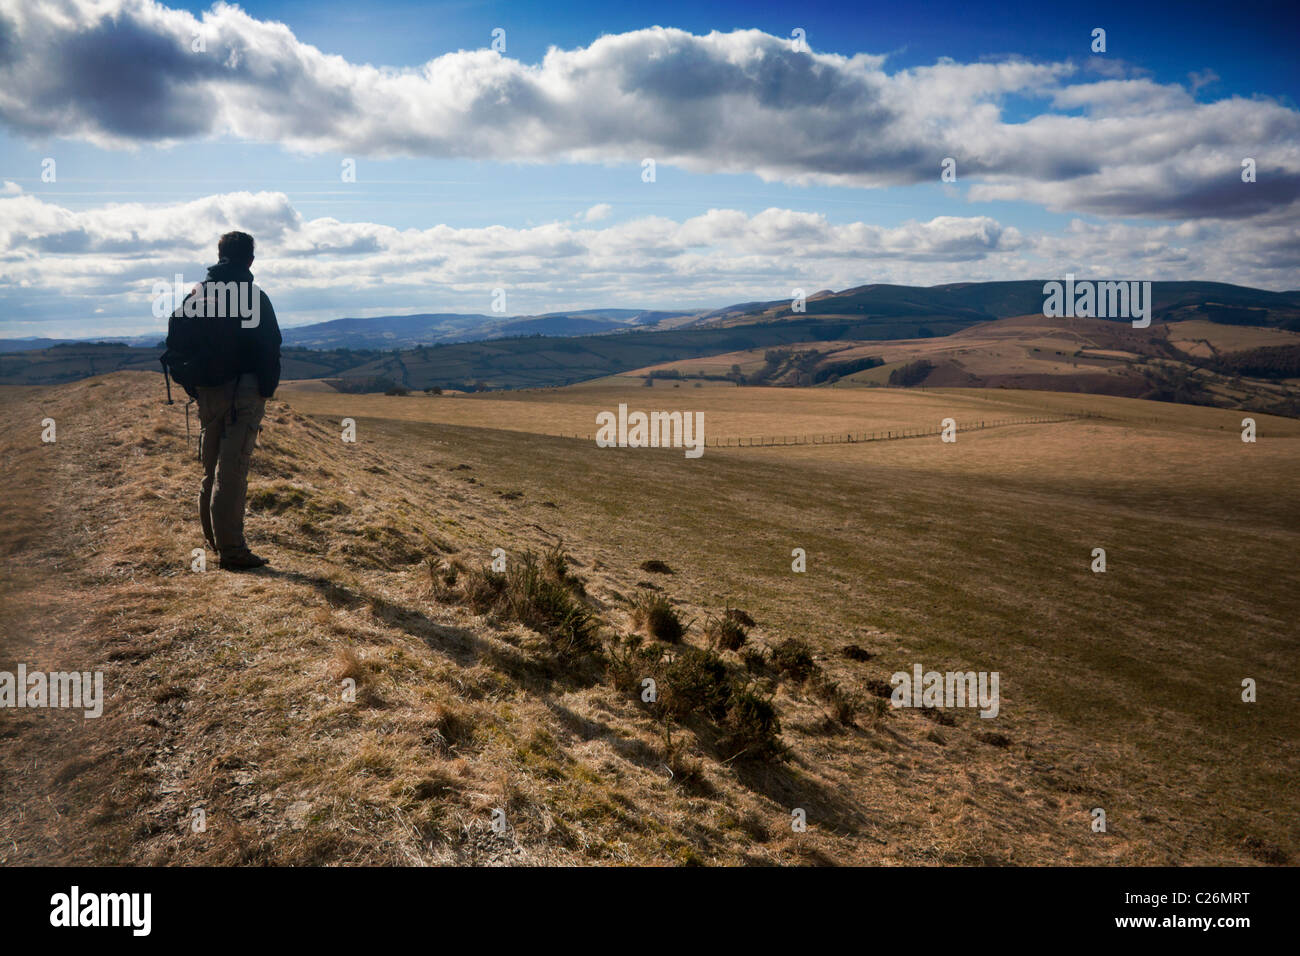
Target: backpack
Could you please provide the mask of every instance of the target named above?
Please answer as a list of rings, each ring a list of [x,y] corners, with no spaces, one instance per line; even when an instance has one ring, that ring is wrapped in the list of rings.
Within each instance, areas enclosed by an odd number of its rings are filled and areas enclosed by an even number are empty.
[[[239,318],[226,319],[197,315],[186,315],[183,302],[170,316],[165,350],[160,359],[170,404],[170,380],[174,380],[193,398],[196,388],[218,386],[237,378],[235,337]],[[204,285],[198,285],[185,299],[205,294]]]

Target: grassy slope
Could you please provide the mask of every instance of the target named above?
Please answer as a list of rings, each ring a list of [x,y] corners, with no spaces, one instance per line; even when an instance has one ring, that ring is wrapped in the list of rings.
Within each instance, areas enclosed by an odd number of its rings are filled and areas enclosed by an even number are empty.
[[[52,712],[6,711],[0,770],[0,862],[1126,862],[1275,862],[1297,852],[1295,662],[1298,425],[1261,416],[1261,443],[1242,445],[1233,412],[1095,398],[1098,410],[1157,422],[1091,421],[973,433],[948,446],[933,442],[713,451],[690,463],[678,451],[612,450],[521,431],[414,420],[427,408],[479,409],[499,426],[516,413],[483,399],[364,398],[356,447],[339,443],[335,407],[306,419],[307,392],[273,406],[255,462],[250,533],[276,561],[273,573],[239,576],[186,570],[197,538],[181,407],[159,407],[155,377],[126,373],[62,388],[3,390],[6,422],[3,452],[8,497],[0,526],[6,572],[1,667],[104,667],[110,702],[100,721]],[[854,690],[910,665],[1000,670],[1003,715],[989,722],[964,711],[947,727],[906,711],[836,729],[807,690],[782,681],[776,698],[791,759],[775,766],[716,760],[708,732],[674,728],[672,741],[699,762],[699,781],[668,780],[663,726],[595,670],[556,671],[530,632],[433,601],[419,557],[446,550],[479,562],[499,545],[512,555],[562,539],[613,635],[630,627],[623,598],[652,576],[689,618],[737,605],[758,619],[754,644],[804,637],[829,675]],[[938,409],[1003,408],[1005,416],[1078,407],[1080,395],[857,392],[711,389],[671,393],[670,407],[706,407],[720,426],[766,416],[764,434],[813,422],[819,400],[889,399],[874,414],[929,423]],[[624,395],[633,407],[661,407],[665,392],[537,393],[529,428]],[[490,808],[505,806],[513,827],[505,838],[490,834]],[[362,685],[359,705],[339,701],[339,679],[350,674]],[[807,809],[811,830],[797,839],[787,828],[791,807]],[[40,445],[38,421],[48,415],[60,422],[57,445]],[[864,408],[824,408],[828,432]],[[637,566],[650,557],[667,561],[678,574],[650,576]],[[1239,702],[1241,677],[1259,680],[1260,703]],[[809,573],[790,573],[790,548],[808,549]],[[191,807],[207,808],[208,832],[188,832]],[[1109,573],[1088,572],[1089,552],[1106,547]],[[1110,832],[1091,833],[1089,810],[1106,807]],[[839,654],[852,641],[877,655],[864,663]],[[788,404],[745,410],[771,394]]]

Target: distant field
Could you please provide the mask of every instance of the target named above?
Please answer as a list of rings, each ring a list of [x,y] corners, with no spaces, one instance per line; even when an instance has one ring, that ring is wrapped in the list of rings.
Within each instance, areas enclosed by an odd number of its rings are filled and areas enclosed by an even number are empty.
[[[1202,356],[1212,355],[1211,346],[1219,352],[1245,351],[1249,349],[1286,346],[1300,344],[1300,333],[1274,328],[1239,325],[1227,325],[1203,319],[1195,319],[1173,324],[1169,327],[1168,336],[1170,341],[1187,353]]]
[[[1103,397],[973,389],[914,390],[882,389],[691,388],[660,380],[650,389],[637,379],[623,384],[453,396],[429,396],[419,393],[403,396],[341,394],[312,383],[287,383],[278,394],[305,413],[343,417],[369,417],[504,429],[551,435],[595,435],[597,413],[626,403],[630,409],[704,411],[708,437],[770,437],[938,427],[943,418],[952,417],[961,422],[1098,410],[1128,410],[1131,405],[1109,405]]]
[[[1084,413],[1124,420],[1152,419],[1172,429],[1238,429],[1244,412],[1133,400],[1120,397],[1005,389],[802,389],[722,386],[702,389],[658,379],[650,389],[638,378],[619,384],[593,384],[567,388],[451,396],[343,394],[315,382],[290,382],[282,386],[278,396],[306,413],[342,417],[366,417],[522,431],[548,435],[595,435],[597,413],[626,403],[630,409],[704,411],[708,437],[766,437],[935,428],[948,416],[962,423],[1032,416],[1057,416]],[[1257,416],[1275,435],[1300,436],[1300,421],[1272,416]]]

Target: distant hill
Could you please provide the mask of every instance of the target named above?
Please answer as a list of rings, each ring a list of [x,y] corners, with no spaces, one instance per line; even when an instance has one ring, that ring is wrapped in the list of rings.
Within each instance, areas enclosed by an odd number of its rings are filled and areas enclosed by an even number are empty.
[[[120,370],[138,370],[158,373],[160,390],[163,386],[159,360],[162,348],[131,346],[119,343],[77,343],[73,342],[34,351],[0,353],[0,385],[46,385],[61,384]],[[379,353],[371,351],[317,350],[289,347],[282,349],[282,371],[284,379],[325,378],[373,360]]]
[[[750,324],[755,322],[800,319],[810,316],[849,317],[927,318],[943,324],[976,322],[1029,314],[1042,314],[1044,279],[1018,281],[950,284],[928,287],[871,284],[832,293],[819,293],[806,299],[806,313],[794,313],[790,299],[744,303],[705,313],[696,318],[693,326]],[[1300,295],[1294,292],[1273,292],[1217,282],[1159,282],[1152,282],[1153,320],[1174,321],[1197,318],[1300,330]]]
[[[41,350],[66,345],[81,345],[95,343],[109,343],[117,345],[144,347],[156,345],[164,336],[160,334],[114,337],[110,336],[81,339],[48,338],[44,337],[26,338],[0,338],[0,354],[14,352]]]
[[[654,325],[663,320],[690,316],[694,313],[621,309],[594,309],[507,318],[484,314],[430,313],[337,319],[283,330],[285,343],[310,348],[393,349],[525,335],[562,336],[601,333]]]
[[[941,339],[978,325],[1018,316],[1042,317],[1043,279],[1010,282],[958,283],[929,287],[871,284],[836,292],[821,290],[806,299],[806,312],[793,313],[789,300],[743,303],[708,312],[595,309],[502,319],[480,314],[441,313],[340,319],[285,330],[285,378],[321,378],[346,391],[381,391],[392,387],[480,389],[564,385],[674,362],[732,353],[758,353],[799,344]],[[1273,292],[1214,282],[1153,282],[1153,323],[1207,322],[1216,325],[1300,331],[1300,293]],[[20,351],[0,347],[0,384],[53,384],[126,368],[157,369],[158,350],[119,344],[62,343]],[[1289,358],[1270,354],[1252,358],[1246,367],[1286,368]],[[846,370],[817,369],[814,374],[843,375]],[[1127,321],[1104,323],[1127,329]],[[1235,374],[1226,365],[1220,374]]]
[[[659,363],[754,348],[786,346],[805,341],[911,338],[956,331],[973,323],[950,319],[879,318],[871,317],[839,319],[801,317],[797,320],[734,326],[630,331],[616,335],[604,334],[557,338],[529,336],[444,345],[382,354],[370,362],[347,371],[331,383],[343,390],[368,391],[382,390],[394,384],[416,389],[438,386],[470,390],[567,385]]]
[[[559,336],[594,334],[655,326],[660,323],[694,318],[697,312],[624,309],[591,309],[504,318],[496,315],[456,313],[427,313],[343,318],[281,329],[285,345],[316,349],[402,349],[426,345],[528,335]],[[0,354],[90,343],[110,343],[140,347],[154,347],[166,336],[164,331],[128,336],[92,336],[73,338],[26,337],[22,338],[0,338]]]

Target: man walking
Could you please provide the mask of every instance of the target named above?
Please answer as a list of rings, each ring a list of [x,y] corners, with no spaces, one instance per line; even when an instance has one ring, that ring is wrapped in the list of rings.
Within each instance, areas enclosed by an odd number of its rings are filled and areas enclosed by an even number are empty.
[[[254,238],[245,232],[229,232],[219,238],[219,261],[208,269],[207,277],[172,316],[167,341],[168,352],[192,357],[195,384],[185,390],[197,400],[200,422],[200,456],[204,470],[198,507],[204,535],[210,547],[219,553],[221,569],[240,570],[261,567],[269,562],[250,550],[243,534],[248,471],[265,409],[279,382],[281,333],[269,298],[253,282]]]

